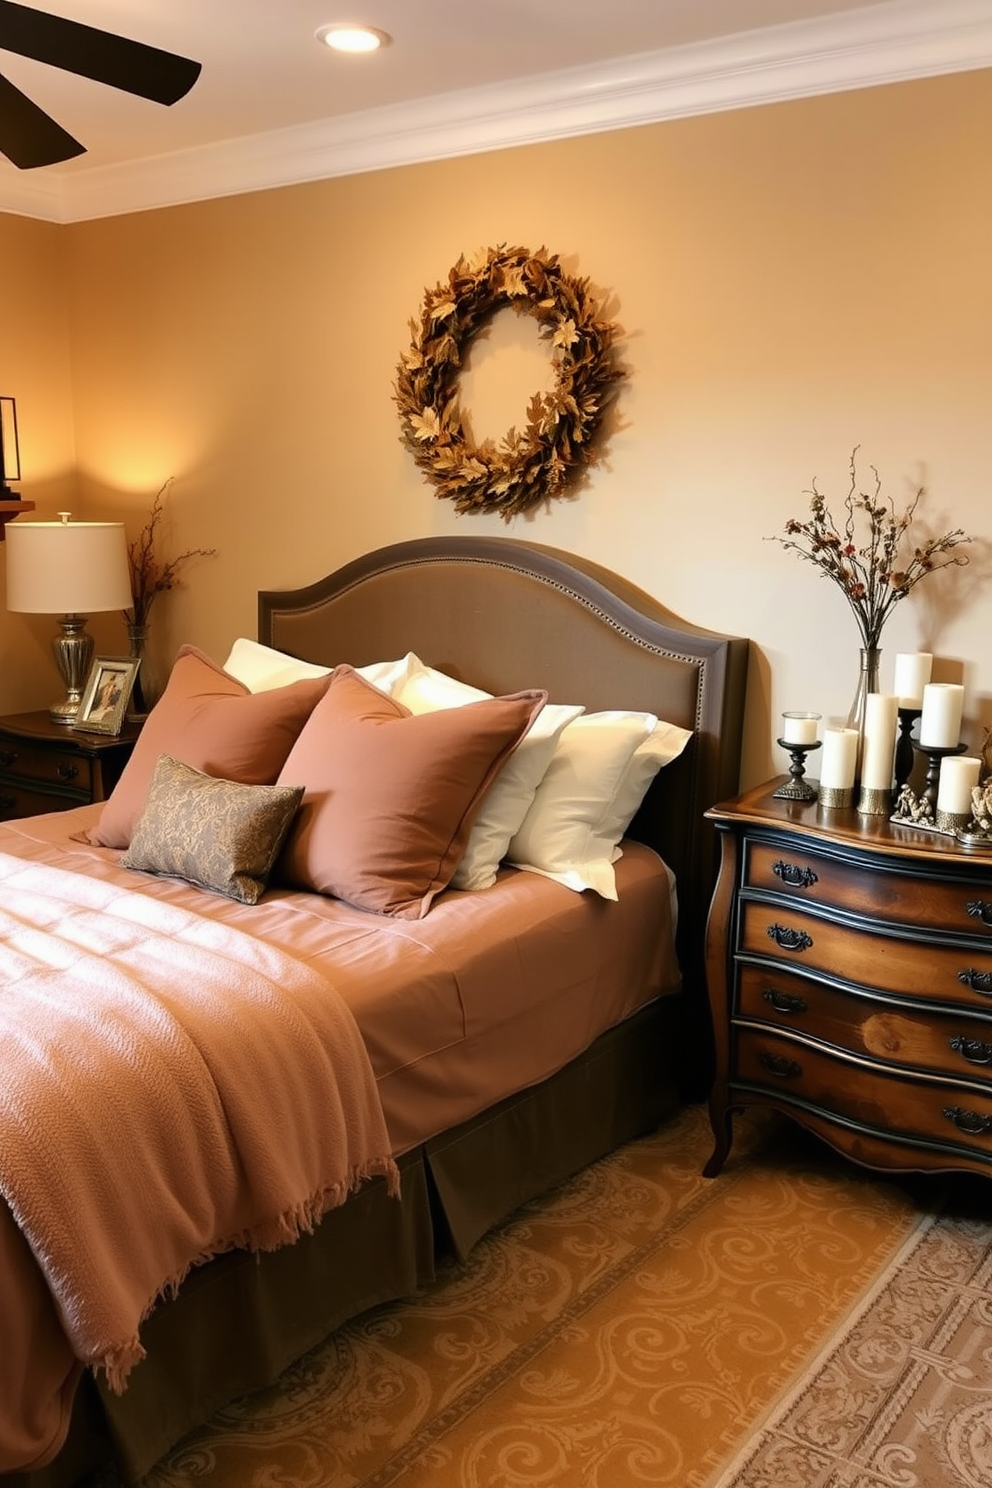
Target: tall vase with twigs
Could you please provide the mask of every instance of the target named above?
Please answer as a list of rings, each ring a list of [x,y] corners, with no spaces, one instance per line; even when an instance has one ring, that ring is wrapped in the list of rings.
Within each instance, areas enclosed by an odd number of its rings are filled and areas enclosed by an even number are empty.
[[[148,637],[150,612],[157,596],[178,586],[181,571],[188,562],[197,557],[216,556],[216,548],[191,548],[166,561],[158,556],[159,529],[165,510],[165,500],[174,478],[169,476],[156,493],[146,522],[137,538],[127,546],[131,579],[132,606],[122,613],[129,639],[129,655],[139,661],[139,667],[131,701],[131,716],[142,717],[155,700],[142,667]]]
[[[972,540],[960,528],[913,543],[909,533],[924,491],[920,486],[904,511],[898,514],[891,500],[883,497],[878,470],[872,465],[873,490],[860,491],[856,465],[859,446],[855,446],[849,461],[850,485],[843,502],[843,520],[836,522],[814,478],[810,492],[810,516],[804,521],[792,518],[785,524],[785,535],[771,538],[817,568],[818,573],[839,586],[855,618],[861,638],[860,669],[847,725],[863,733],[867,694],[878,691],[882,631],[890,613],[924,577],[942,567],[967,565],[968,556],[956,550]]]

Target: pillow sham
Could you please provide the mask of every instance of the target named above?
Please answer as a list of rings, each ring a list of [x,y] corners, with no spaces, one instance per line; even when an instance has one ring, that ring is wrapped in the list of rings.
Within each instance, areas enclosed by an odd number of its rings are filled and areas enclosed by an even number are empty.
[[[473,823],[463,855],[451,879],[451,887],[476,891],[493,885],[511,840],[519,829],[550,762],[562,730],[584,711],[582,707],[546,703],[492,784]],[[491,694],[463,683],[423,663],[415,653],[407,653],[405,669],[389,686],[390,694],[416,715],[490,699]]]
[[[86,835],[94,845],[126,849],[145,803],[158,758],[165,753],[208,775],[248,784],[273,784],[302,727],[328,688],[329,676],[302,681],[254,695],[194,646],[181,647],[162,696],[149,714],[131,756],[98,819]]]
[[[165,754],[157,761],[145,806],[134,827],[130,846],[120,861],[122,867],[173,877],[253,906],[261,895],[303,795],[303,787],[248,785],[204,774]]]
[[[623,788],[636,751],[648,741],[659,721],[653,714],[615,710],[580,716],[563,730],[550,763],[521,826],[509,845],[508,860],[515,867],[538,873],[577,891],[591,889],[607,899],[617,899],[613,864],[623,828],[617,829],[622,814],[617,805],[622,804],[625,810],[634,793],[623,794]]]
[[[437,894],[449,884],[486,791],[543,706],[546,695],[538,691],[477,701],[461,707],[416,715],[344,664],[335,669],[326,692],[295,743],[279,775],[279,783],[305,786],[303,802],[275,870],[281,881],[342,899],[357,907],[402,918],[422,918]]]
[[[604,821],[604,829],[609,834],[615,834],[619,842],[640,806],[649,787],[660,770],[681,755],[692,736],[690,730],[659,720],[647,739],[637,747],[623,775],[618,790]]]
[[[244,637],[239,637],[234,641],[222,669],[240,682],[252,693],[267,691],[299,681],[328,675],[331,669],[302,661],[290,655]]]
[[[299,681],[328,676],[332,668],[302,661],[286,653],[244,637],[239,637],[234,642],[222,669],[240,682],[252,693],[267,691]],[[379,662],[356,668],[359,673],[387,692],[404,677],[407,658],[402,658],[396,661]]]

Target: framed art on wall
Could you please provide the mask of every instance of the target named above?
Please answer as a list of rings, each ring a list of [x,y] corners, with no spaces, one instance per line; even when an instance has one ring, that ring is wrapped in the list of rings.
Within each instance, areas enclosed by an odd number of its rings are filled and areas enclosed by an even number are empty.
[[[74,727],[79,730],[117,736],[120,732],[138,670],[139,659],[127,657],[97,657],[94,662],[82,696]]]

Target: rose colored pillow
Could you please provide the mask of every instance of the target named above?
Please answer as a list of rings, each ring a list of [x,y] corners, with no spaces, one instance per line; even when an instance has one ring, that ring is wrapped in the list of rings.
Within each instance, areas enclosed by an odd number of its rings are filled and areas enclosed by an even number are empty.
[[[464,852],[452,876],[451,887],[476,891],[495,884],[498,869],[515,834],[519,829],[550,762],[563,729],[584,711],[582,707],[546,703],[491,787],[473,823]],[[427,665],[411,651],[394,673],[369,678],[416,715],[490,698],[492,694],[463,683]]]
[[[546,693],[532,691],[417,716],[346,666],[336,668],[326,694],[315,709],[279,774],[278,784],[305,786],[303,801],[273,878],[341,899],[359,908],[413,920],[426,914],[434,897],[448,884],[467,842],[473,819],[489,786],[544,704]]]
[[[253,694],[194,647],[186,646],[180,649],[162,697],[149,714],[130,759],[95,825],[88,830],[89,841],[103,847],[128,848],[136,821],[143,811],[159,756],[166,754],[208,775],[247,784],[272,785],[301,730],[329,685],[329,676],[305,680],[275,690]]]

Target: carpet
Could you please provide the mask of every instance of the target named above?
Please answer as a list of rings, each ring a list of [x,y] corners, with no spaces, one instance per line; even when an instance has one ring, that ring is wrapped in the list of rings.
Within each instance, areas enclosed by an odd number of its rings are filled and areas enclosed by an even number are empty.
[[[843,1161],[791,1124],[759,1111],[739,1117],[731,1160],[715,1181],[700,1176],[712,1143],[705,1111],[695,1106],[528,1207],[479,1245],[465,1266],[447,1268],[423,1295],[382,1308],[344,1329],[285,1372],[275,1387],[229,1407],[164,1460],[145,1480],[145,1488],[479,1488],[622,1488],[642,1484],[698,1488],[934,1488],[992,1483],[990,1444],[992,1225],[981,1217],[982,1185],[972,1214],[936,1213],[934,1184],[880,1178]]]
[[[992,1486],[992,1230],[987,1193],[975,1196],[976,1213],[969,1213],[968,1195],[955,1191],[943,1216],[923,1216],[897,1257],[851,1313],[839,1331],[719,1479],[718,1488],[980,1488]]]

